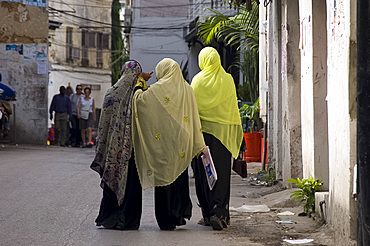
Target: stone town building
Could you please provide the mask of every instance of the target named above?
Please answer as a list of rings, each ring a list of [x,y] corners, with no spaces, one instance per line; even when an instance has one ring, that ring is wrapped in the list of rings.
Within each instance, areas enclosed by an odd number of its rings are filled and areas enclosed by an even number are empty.
[[[92,91],[91,95],[95,100],[95,105],[98,110],[102,107],[103,99],[106,91],[111,85],[110,55],[111,31],[111,0],[93,1],[86,1],[68,0],[64,1],[49,1],[49,44],[50,76],[48,90],[49,94],[48,103],[50,107],[51,100],[54,95],[59,93],[59,87],[63,85],[66,87],[70,85],[75,93],[76,84],[81,84],[85,87],[90,87]]]

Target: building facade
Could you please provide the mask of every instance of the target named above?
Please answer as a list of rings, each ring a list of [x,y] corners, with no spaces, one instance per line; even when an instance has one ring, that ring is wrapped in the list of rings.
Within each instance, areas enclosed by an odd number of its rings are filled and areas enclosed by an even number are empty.
[[[94,1],[85,1],[85,2],[70,0],[61,2],[54,1],[49,3],[49,46],[50,73],[48,92],[49,92],[48,105],[50,105],[53,96],[59,93],[59,87],[63,85],[66,87],[71,86],[74,92],[77,84],[81,84],[85,87],[90,87],[92,92],[91,95],[94,99],[96,108],[101,109],[103,102],[103,98],[107,90],[111,85],[111,72],[110,68],[111,60],[111,8],[112,0]]]
[[[180,64],[182,69],[188,58],[188,47],[183,38],[183,26],[189,23],[188,6],[188,1],[176,0],[134,0],[130,6],[125,6],[128,10],[124,11],[131,14],[131,21],[125,16],[125,23],[129,23],[129,33],[124,34],[129,36],[130,58],[138,61],[143,66],[143,71],[148,72],[154,71],[157,63],[164,58],[171,58]],[[147,84],[151,84],[155,82],[155,72]]]

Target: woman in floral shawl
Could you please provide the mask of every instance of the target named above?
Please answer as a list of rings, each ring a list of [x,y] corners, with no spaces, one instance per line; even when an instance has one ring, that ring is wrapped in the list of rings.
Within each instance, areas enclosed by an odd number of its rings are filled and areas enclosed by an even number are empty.
[[[132,147],[131,119],[132,107],[132,100],[135,86],[138,76],[144,74],[149,76],[142,76],[149,80],[150,74],[142,73],[141,65],[138,62],[131,60],[123,64],[121,77],[118,82],[109,89],[105,96],[99,124],[98,135],[98,140],[95,159],[91,165],[91,168],[99,173],[101,178],[101,186],[103,189],[103,196],[98,217],[95,222],[99,226],[103,226],[107,228],[127,230],[138,230],[140,223],[142,208],[142,190],[136,169]]]

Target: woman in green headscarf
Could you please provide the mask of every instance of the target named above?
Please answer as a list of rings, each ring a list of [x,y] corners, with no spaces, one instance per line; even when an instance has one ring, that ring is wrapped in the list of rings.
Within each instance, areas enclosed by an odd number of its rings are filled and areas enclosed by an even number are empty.
[[[184,80],[180,67],[177,62],[169,58],[165,58],[156,65],[156,83],[147,88],[144,81],[139,78],[133,100],[133,140],[136,164],[141,184],[143,189],[155,187],[155,213],[158,224],[161,230],[174,230],[176,226],[186,224],[184,218],[190,219],[192,206],[189,194],[188,167],[193,157],[200,153],[206,147],[200,130],[201,126],[194,93],[189,84]]]
[[[193,166],[196,183],[196,193],[202,210],[203,218],[199,223],[205,225],[210,225],[216,230],[221,230],[226,227],[229,222],[230,177],[232,157],[237,158],[242,141],[243,135],[236,94],[236,90],[232,76],[223,69],[218,52],[213,47],[205,47],[199,54],[198,61],[201,72],[194,76],[191,85],[194,90],[201,122],[204,139],[206,144],[209,148],[214,162],[218,178],[216,183],[212,190],[209,189],[201,159],[194,160]]]

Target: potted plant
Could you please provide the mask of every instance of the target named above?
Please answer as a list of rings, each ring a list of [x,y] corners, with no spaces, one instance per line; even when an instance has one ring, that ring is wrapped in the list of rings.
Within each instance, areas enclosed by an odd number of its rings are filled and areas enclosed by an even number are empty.
[[[244,132],[244,137],[246,145],[246,150],[244,153],[244,158],[246,162],[256,162],[261,161],[261,140],[263,136],[263,133],[257,131],[253,131],[255,122],[257,118],[259,111],[259,97],[253,105],[244,104],[240,109],[240,114],[242,119],[246,118],[248,119],[250,123],[249,132]]]

